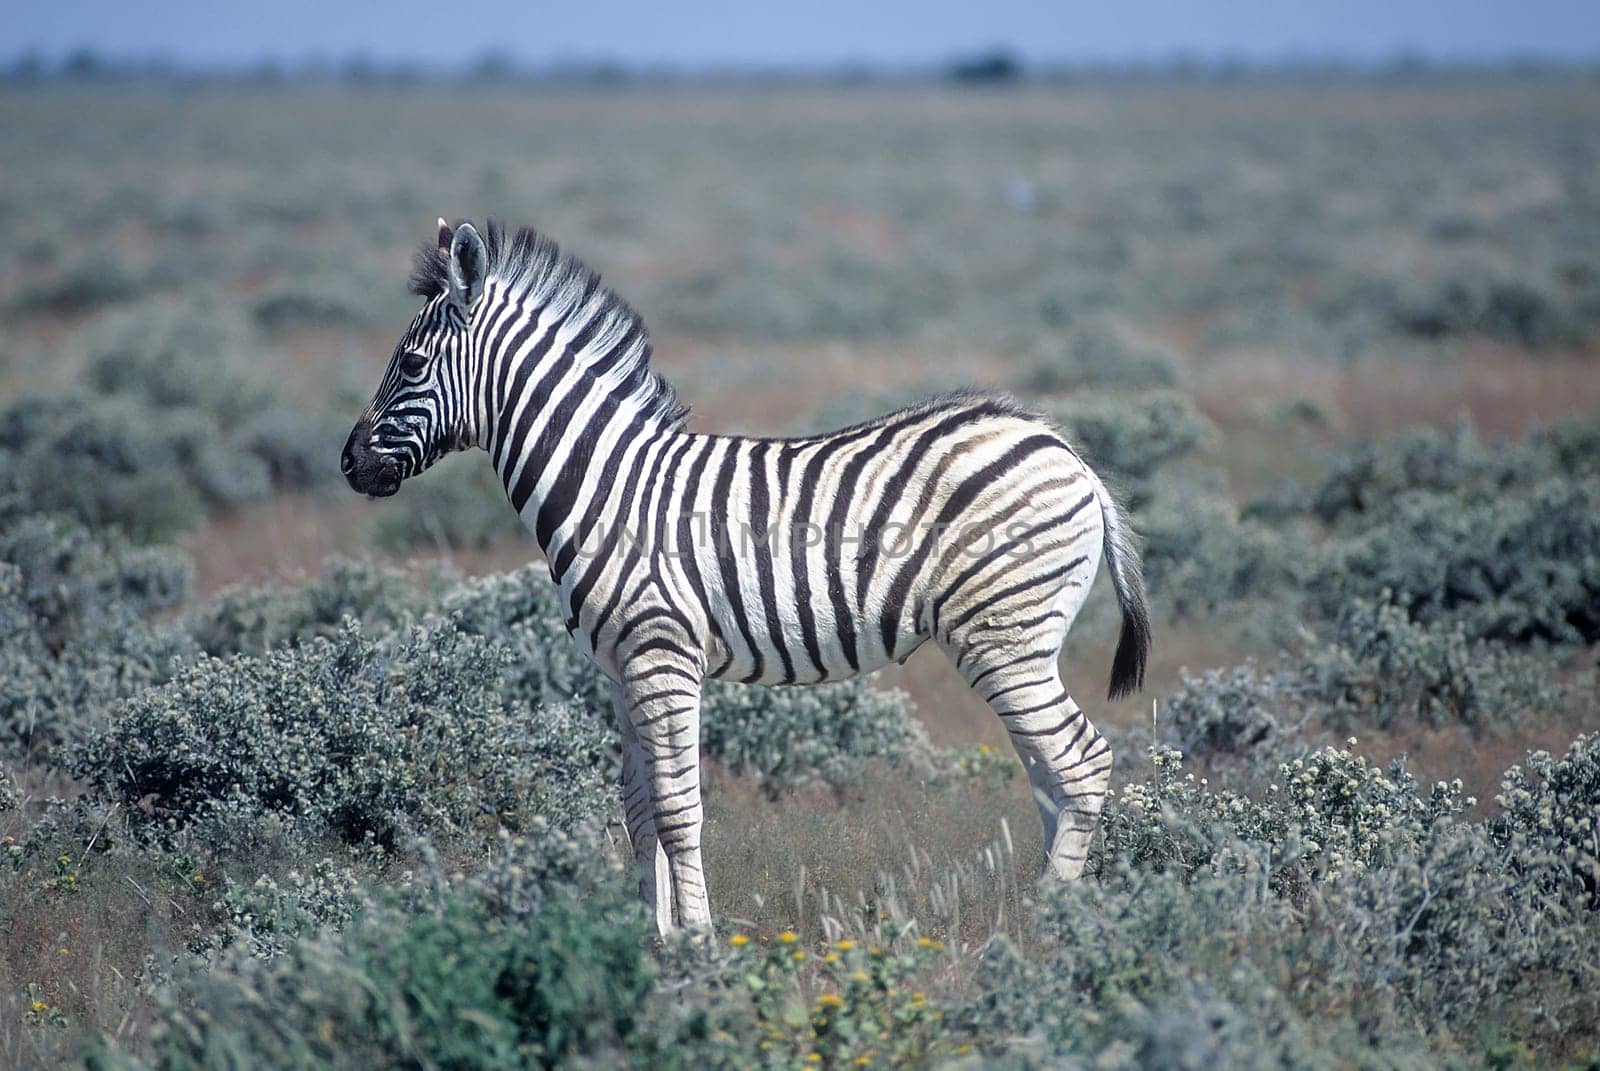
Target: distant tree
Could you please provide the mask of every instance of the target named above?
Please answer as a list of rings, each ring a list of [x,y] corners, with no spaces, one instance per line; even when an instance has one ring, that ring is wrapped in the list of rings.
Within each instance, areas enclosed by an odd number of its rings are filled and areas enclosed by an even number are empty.
[[[107,69],[106,61],[93,49],[86,47],[80,47],[71,52],[64,61],[61,69],[63,74],[70,79],[94,79],[105,73]]]
[[[1020,60],[1009,50],[997,47],[986,51],[952,61],[947,68],[947,76],[951,81],[961,84],[1003,84],[1018,81],[1023,73]]]
[[[472,82],[481,83],[502,83],[514,79],[518,73],[517,64],[510,54],[502,50],[492,49],[483,53],[477,60],[472,63],[467,73],[467,79]]]
[[[41,54],[35,49],[30,49],[18,55],[5,72],[6,79],[13,82],[32,83],[41,80],[45,73],[45,65]]]

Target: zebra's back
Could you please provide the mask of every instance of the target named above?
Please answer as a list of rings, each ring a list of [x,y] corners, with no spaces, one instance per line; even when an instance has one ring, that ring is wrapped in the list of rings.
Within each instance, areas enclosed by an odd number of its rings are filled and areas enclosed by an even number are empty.
[[[1056,429],[1003,396],[958,394],[829,434],[787,440],[694,435],[691,446],[664,459],[663,479],[671,486],[653,529],[675,536],[656,549],[664,601],[692,606],[708,675],[751,683],[811,683],[850,676],[905,658],[930,636],[946,642],[987,623],[1012,589],[1033,591],[1047,583],[1058,602],[1062,591],[1085,591],[1094,578],[1103,532],[1093,478]],[[619,636],[637,616],[661,612],[642,590],[615,625]],[[1077,605],[1059,608],[1067,620]]]

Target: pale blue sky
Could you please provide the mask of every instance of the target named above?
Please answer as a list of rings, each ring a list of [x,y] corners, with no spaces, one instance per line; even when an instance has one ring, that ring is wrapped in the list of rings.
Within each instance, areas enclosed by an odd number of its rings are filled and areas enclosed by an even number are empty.
[[[239,63],[267,57],[293,61],[314,53],[330,59],[361,52],[379,61],[408,60],[454,65],[496,47],[530,63],[573,57],[683,66],[802,66],[854,61],[893,65],[928,63],[991,44],[1008,46],[1030,61],[1165,58],[1179,51],[1260,59],[1336,56],[1359,60],[1383,59],[1405,49],[1440,59],[1494,59],[1516,54],[1582,61],[1600,56],[1600,3],[1595,0],[1322,0],[1136,0],[1083,3],[1016,0],[922,0],[918,3],[824,0],[792,5],[746,0],[546,3],[508,0],[480,3],[426,3],[410,0],[342,4],[333,0],[259,0],[243,5],[220,0],[58,0],[10,5],[1,54],[36,48],[54,56],[81,44],[118,56],[158,54],[190,63]]]

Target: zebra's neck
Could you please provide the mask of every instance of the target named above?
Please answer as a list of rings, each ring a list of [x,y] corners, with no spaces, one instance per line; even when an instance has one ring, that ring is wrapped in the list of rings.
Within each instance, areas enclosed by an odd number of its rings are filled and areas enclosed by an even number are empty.
[[[670,386],[649,368],[650,346],[642,318],[601,284],[597,276],[571,261],[576,269],[543,286],[496,279],[490,281],[472,327],[481,348],[481,437],[511,501],[552,563],[571,559],[576,543],[588,537],[607,495],[615,493],[614,464],[629,444],[679,434],[686,416]]]

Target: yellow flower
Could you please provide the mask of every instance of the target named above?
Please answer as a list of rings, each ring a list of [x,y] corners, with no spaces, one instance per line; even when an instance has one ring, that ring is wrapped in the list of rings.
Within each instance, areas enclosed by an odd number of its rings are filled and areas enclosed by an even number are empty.
[[[749,942],[749,937],[743,934],[735,934],[730,939],[730,944],[736,948],[746,946]]]
[[[828,952],[823,958],[823,962],[830,965],[838,962],[839,958],[838,954],[834,952]]]
[[[912,1004],[920,1004],[925,1003],[926,999],[925,994],[920,991],[915,991],[912,996]]]
[[[954,1049],[954,1053],[958,1055],[963,1055],[971,1052],[971,1044],[961,1044]]]
[[[864,971],[859,970],[852,973],[852,978],[859,983],[867,983],[871,980],[869,975]]]
[[[33,1012],[40,1012],[46,1009],[49,1005],[45,1002],[40,1000],[34,1000],[31,1005]]]
[[[58,949],[59,954],[64,956],[69,954],[69,948],[63,946]]]
[[[807,957],[807,953],[803,950],[797,949],[792,954],[792,959],[797,962],[804,961]]]
[[[73,874],[66,875],[66,881],[69,883],[76,883],[77,879],[77,875]]]
[[[805,1062],[810,1063],[820,1063],[822,1059],[820,1053],[814,1051],[805,1056]]]
[[[869,1066],[871,1063],[871,1056],[863,1055],[856,1058],[854,1062],[855,1066]]]
[[[818,1004],[827,1007],[834,1008],[841,1007],[845,1001],[836,993],[823,993],[818,999]]]
[[[917,942],[917,947],[921,949],[938,951],[943,949],[944,945],[940,942],[926,937],[920,937]]]
[[[884,950],[880,947],[874,946],[869,949],[869,955],[873,957],[880,957],[884,954]]]
[[[797,935],[791,931],[785,930],[778,935],[779,942],[786,944],[793,944],[798,940]]]
[[[855,946],[855,942],[849,939],[842,939],[837,944],[837,948],[842,951],[851,951]]]
[[[979,754],[988,755],[992,753],[992,750],[989,745],[981,745],[978,749]]]

